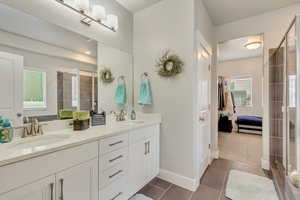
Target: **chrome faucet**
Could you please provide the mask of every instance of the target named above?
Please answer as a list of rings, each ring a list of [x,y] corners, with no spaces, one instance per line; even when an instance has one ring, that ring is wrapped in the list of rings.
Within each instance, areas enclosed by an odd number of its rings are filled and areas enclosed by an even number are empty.
[[[42,124],[39,123],[37,119],[33,119],[31,123],[28,123],[24,125],[23,130],[23,135],[22,137],[24,138],[29,136],[33,136],[42,135],[44,134],[42,127]],[[27,119],[26,121],[28,122],[29,120]]]
[[[115,115],[116,119],[116,121],[125,121],[126,120],[125,116],[127,115],[126,111],[122,110],[118,113],[114,112],[116,111],[111,111],[110,113]]]

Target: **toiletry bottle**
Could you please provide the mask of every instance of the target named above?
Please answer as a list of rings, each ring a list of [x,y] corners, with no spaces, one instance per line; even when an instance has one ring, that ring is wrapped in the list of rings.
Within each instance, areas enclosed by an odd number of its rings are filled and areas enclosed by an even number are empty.
[[[136,114],[134,110],[135,109],[132,109],[131,114],[130,116],[131,120],[136,120]]]
[[[4,117],[0,116],[0,127],[2,127],[3,123],[3,118]]]
[[[11,123],[8,119],[4,119],[6,120],[3,120],[3,122],[0,134],[0,143],[7,143],[12,141],[14,135],[13,130]]]

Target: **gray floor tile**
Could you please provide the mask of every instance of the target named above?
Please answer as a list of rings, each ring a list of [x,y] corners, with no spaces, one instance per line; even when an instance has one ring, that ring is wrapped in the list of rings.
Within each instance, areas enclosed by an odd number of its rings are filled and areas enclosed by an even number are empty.
[[[190,200],[192,193],[192,192],[183,188],[173,185],[171,187],[166,193],[162,199],[163,200]]]
[[[149,183],[152,184],[165,190],[168,189],[171,185],[172,184],[159,178],[156,178],[154,179]]]
[[[200,185],[196,192],[194,193],[193,194],[192,199],[190,200],[218,200],[218,199],[220,195],[220,191],[214,189],[204,185]]]
[[[154,185],[150,184],[146,185],[142,190],[141,189],[139,193],[151,198],[154,200],[159,200],[162,196],[164,192],[164,190]]]

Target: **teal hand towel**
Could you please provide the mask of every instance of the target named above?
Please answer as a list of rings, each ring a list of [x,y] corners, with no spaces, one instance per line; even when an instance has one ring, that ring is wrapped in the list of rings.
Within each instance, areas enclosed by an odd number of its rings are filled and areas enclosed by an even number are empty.
[[[114,100],[116,104],[126,104],[127,102],[126,86],[125,83],[118,83],[116,90],[116,91],[115,95]]]
[[[152,103],[152,94],[150,82],[147,78],[146,80],[143,80],[140,86],[139,97],[138,103],[142,105],[151,105]]]

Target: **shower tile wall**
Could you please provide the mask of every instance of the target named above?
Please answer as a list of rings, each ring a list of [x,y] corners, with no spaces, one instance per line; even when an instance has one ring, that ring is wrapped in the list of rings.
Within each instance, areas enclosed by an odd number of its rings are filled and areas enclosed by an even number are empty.
[[[279,164],[283,165],[283,115],[282,110],[284,94],[284,54],[284,50],[285,49],[281,48],[276,51],[275,49],[271,49],[269,52],[270,57],[269,62],[269,73],[270,80],[269,84],[270,102],[270,158],[271,164],[275,165]]]
[[[92,110],[92,97],[93,93],[92,88],[92,77],[90,76],[85,76],[81,75],[80,78],[80,109],[83,110]],[[95,106],[96,104],[95,110],[97,110],[97,92],[98,94],[97,85],[97,78],[95,78],[94,81],[94,85],[95,91],[94,89],[95,97]]]
[[[58,110],[65,109],[77,109],[74,107],[72,107],[72,78],[74,74],[63,72],[57,72],[57,86],[58,84],[57,92],[57,96]],[[83,110],[92,110],[92,78],[91,76],[87,76],[81,75],[80,78],[80,109]],[[95,110],[97,110],[97,101],[98,97],[97,82],[97,78],[95,78],[94,85],[95,91],[94,89],[95,97]]]

